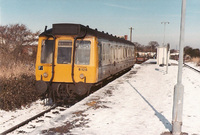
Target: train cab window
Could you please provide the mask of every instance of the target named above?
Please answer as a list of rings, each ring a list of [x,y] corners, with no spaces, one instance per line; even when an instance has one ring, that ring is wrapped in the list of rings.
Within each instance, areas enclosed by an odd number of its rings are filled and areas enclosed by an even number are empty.
[[[44,40],[42,41],[41,52],[41,63],[45,63],[50,64],[52,63],[53,52],[53,48],[54,46],[55,40]]]
[[[90,51],[91,41],[83,40],[77,40],[76,43],[76,47],[75,60],[75,64],[82,65],[89,65],[90,63]]]
[[[72,41],[70,40],[59,40],[58,43],[58,47],[57,62],[59,64],[67,64],[71,63],[72,46]]]

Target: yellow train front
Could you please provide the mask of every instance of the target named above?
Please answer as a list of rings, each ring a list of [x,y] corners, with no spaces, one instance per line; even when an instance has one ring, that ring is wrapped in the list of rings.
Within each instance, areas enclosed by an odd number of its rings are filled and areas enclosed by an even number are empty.
[[[131,68],[134,64],[134,45],[132,42],[104,33],[79,24],[53,24],[53,28],[48,30],[47,31],[46,27],[44,32],[40,34],[38,44],[37,56],[36,63],[36,89],[41,93],[48,96],[50,98],[55,102],[67,101],[78,96],[82,96],[87,95],[90,91],[91,87],[97,85],[107,79],[117,74],[118,73]]]

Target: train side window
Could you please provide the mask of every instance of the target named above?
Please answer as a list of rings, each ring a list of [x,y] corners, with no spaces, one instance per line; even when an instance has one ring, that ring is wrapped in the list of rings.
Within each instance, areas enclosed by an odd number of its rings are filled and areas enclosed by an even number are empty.
[[[115,46],[115,60],[118,60],[118,48],[119,47]]]
[[[131,57],[131,48],[129,48],[128,51],[128,56]]]
[[[121,58],[121,49],[122,48],[118,47],[118,58],[119,62]]]
[[[57,63],[60,64],[67,64],[71,63],[72,46],[72,41],[70,40],[62,40],[58,41],[58,50]]]
[[[134,57],[134,49],[132,47],[132,57]]]
[[[113,46],[112,50],[113,56],[113,60],[115,60],[116,59],[115,50]]]
[[[53,49],[55,41],[56,40],[44,40],[42,41],[41,52],[41,63],[46,63],[51,64],[52,62],[53,53]]]
[[[101,56],[102,52],[102,44],[100,43],[98,43],[98,57],[99,61],[98,59],[99,63],[99,67],[103,66],[102,65],[102,54]]]
[[[76,45],[77,49],[76,47],[75,60],[75,64],[84,65],[89,65],[90,63],[90,51],[91,41],[83,40],[78,40],[77,42],[76,40]]]
[[[102,59],[104,63],[106,59],[106,49],[105,48],[106,44],[104,43],[103,42],[102,49]]]
[[[124,51],[125,53],[124,47],[122,51],[123,55],[123,60],[125,58],[125,54]]]
[[[132,56],[130,55],[131,53],[130,52],[130,48],[128,48],[128,57]]]
[[[122,50],[123,52],[122,47],[119,47],[120,53],[119,51],[120,55],[120,60],[122,60],[123,54]]]
[[[113,46],[110,47],[111,58],[111,62],[112,64],[115,58],[115,55]]]
[[[127,48],[125,48],[125,57],[128,58],[128,55]]]
[[[109,42],[106,47],[106,58],[107,64],[110,64],[111,62],[111,58],[112,60],[111,55],[111,50],[110,52],[111,46]]]

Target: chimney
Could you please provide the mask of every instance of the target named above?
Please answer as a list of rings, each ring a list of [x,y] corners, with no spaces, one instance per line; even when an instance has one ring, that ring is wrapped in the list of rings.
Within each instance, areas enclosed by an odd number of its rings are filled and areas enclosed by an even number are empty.
[[[125,40],[129,39],[128,38],[128,35],[124,35]]]

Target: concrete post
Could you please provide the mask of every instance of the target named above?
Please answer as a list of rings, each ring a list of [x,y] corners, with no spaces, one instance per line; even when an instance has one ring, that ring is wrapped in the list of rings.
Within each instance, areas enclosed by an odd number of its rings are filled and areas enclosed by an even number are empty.
[[[182,122],[183,104],[183,99],[184,87],[182,83],[182,75],[183,57],[183,46],[184,42],[185,20],[186,4],[186,0],[182,0],[182,7],[181,20],[180,33],[179,50],[179,57],[178,70],[178,74],[177,83],[174,88],[174,95],[173,104],[172,121],[172,134],[175,135],[181,135],[182,126]]]

